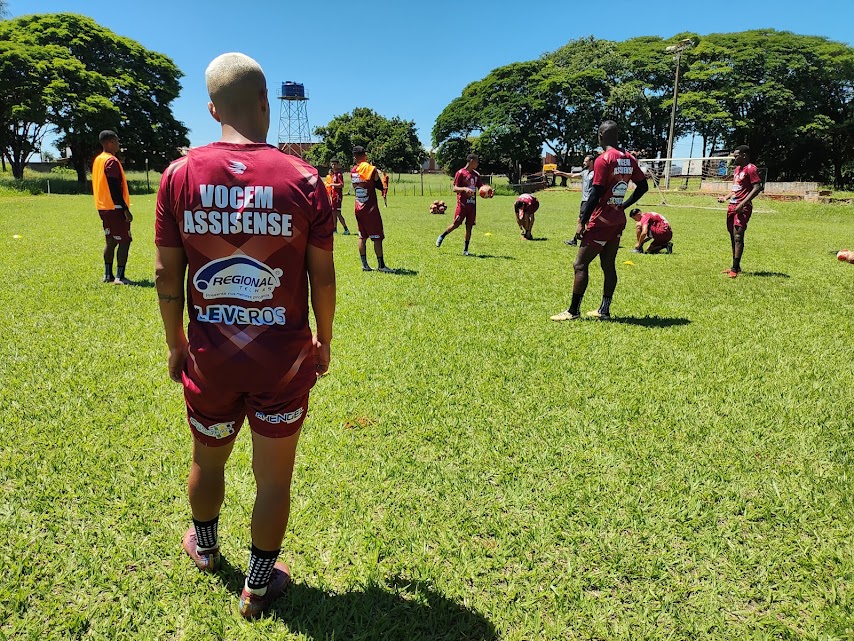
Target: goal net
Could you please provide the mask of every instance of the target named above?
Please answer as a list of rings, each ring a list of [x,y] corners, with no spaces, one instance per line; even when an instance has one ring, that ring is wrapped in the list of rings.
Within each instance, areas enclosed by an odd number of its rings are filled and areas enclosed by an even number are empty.
[[[637,160],[642,169],[659,189],[699,190],[699,186],[702,181],[716,181],[727,182],[731,180],[733,169],[731,156],[684,158],[645,158]]]

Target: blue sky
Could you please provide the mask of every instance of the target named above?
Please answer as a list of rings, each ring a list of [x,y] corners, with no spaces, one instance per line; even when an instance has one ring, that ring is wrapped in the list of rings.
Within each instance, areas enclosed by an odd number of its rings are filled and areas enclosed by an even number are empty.
[[[152,0],[129,2],[121,0],[10,0],[11,17],[34,13],[73,12],[88,15],[103,25],[173,59],[184,74],[181,96],[172,104],[175,115],[189,127],[193,147],[218,139],[220,129],[207,113],[204,71],[211,59],[225,51],[240,51],[257,59],[266,72],[272,98],[283,81],[303,82],[309,95],[308,116],[312,129],[358,106],[369,107],[387,117],[397,116],[415,121],[421,140],[429,149],[432,126],[439,113],[469,83],[485,76],[491,69],[516,61],[531,60],[576,38],[586,36],[617,40],[643,35],[669,36],[684,31],[706,33],[768,28],[822,36],[853,45],[854,0],[787,0],[713,3],[621,2],[528,3],[494,0],[490,3],[464,3],[451,1],[363,3],[335,1],[299,4],[285,0],[207,0],[203,2]],[[279,101],[273,99],[274,115],[268,142],[277,142]],[[673,156],[688,156],[690,141],[679,141]],[[600,10],[604,7],[620,7],[621,17]]]

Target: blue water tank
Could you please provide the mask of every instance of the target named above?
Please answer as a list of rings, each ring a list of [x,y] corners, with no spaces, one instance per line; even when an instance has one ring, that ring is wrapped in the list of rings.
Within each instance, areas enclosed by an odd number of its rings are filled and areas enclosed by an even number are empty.
[[[290,81],[282,82],[281,92],[281,96],[287,98],[304,98],[305,96],[304,84]]]

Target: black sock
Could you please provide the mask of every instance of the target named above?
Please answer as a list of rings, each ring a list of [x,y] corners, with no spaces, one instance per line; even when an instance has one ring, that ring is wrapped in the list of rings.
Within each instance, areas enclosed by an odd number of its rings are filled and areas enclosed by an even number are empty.
[[[603,296],[601,306],[600,304],[599,313],[609,315],[610,313],[610,306],[612,298]]]
[[[199,521],[193,518],[193,523],[195,528],[197,539],[197,547],[204,549],[209,549],[216,548],[218,544],[218,521],[219,515],[210,521]]]
[[[363,267],[369,267],[367,260],[366,255],[360,255],[361,260]]]
[[[741,271],[740,264],[740,257],[738,258],[733,258],[732,266],[731,270],[735,272],[739,272]]]
[[[114,277],[113,272],[113,268],[112,263],[105,263],[104,268],[104,277],[112,280]]]
[[[272,551],[265,551],[258,549],[253,543],[251,549],[248,574],[247,573],[246,585],[251,589],[256,590],[264,588],[269,584],[270,578],[276,561],[280,553],[280,549]]]
[[[464,241],[464,251],[468,251],[469,247],[469,240],[465,240],[467,241]]]
[[[382,269],[386,267],[383,256],[379,255],[378,257],[377,255],[378,264],[378,268]]]
[[[583,298],[583,294],[573,294],[571,303],[570,307],[568,311],[574,315],[580,315],[580,306]]]
[[[116,277],[122,280],[125,276],[125,265],[118,265],[117,268]]]

